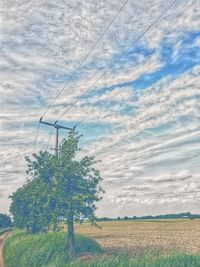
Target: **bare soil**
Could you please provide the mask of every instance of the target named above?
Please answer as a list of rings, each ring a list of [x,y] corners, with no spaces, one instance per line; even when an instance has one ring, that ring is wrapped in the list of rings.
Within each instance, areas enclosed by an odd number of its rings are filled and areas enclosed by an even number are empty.
[[[75,228],[76,232],[82,234],[86,235],[94,239],[103,247],[108,251],[121,251],[125,250],[139,254],[145,253],[150,250],[157,250],[165,254],[171,253],[172,251],[179,252],[183,252],[189,254],[200,254],[200,219],[192,220],[184,219],[182,220],[168,220],[146,221],[124,221],[102,222],[98,222],[102,226],[102,230],[91,226],[87,223],[80,225],[76,225]]]
[[[4,263],[3,256],[3,247],[6,240],[9,236],[10,234],[11,236],[11,231],[8,231],[6,232],[1,235],[0,236],[0,267],[6,267]]]

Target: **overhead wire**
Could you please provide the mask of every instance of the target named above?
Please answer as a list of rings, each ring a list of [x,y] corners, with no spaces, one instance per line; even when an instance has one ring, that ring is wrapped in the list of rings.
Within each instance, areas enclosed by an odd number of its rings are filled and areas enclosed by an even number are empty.
[[[123,92],[121,91],[120,91],[113,96],[109,97],[101,104],[99,108],[101,109],[104,105],[108,104],[112,99],[121,93]],[[92,115],[98,111],[94,111],[92,112],[86,117],[80,121],[76,124],[77,127],[81,125],[82,123],[86,121],[92,116],[94,116]],[[150,68],[141,75],[143,75],[149,72],[156,67],[158,63],[155,64]],[[173,3],[174,5],[176,1],[175,1],[169,6],[171,7],[166,8],[168,9],[164,11],[159,17],[160,18],[164,15],[169,8],[172,7]],[[132,124],[131,122],[128,126],[128,129]],[[153,26],[155,23],[154,21]],[[158,21],[158,20],[159,19],[155,20]],[[85,127],[84,128],[85,130]]]
[[[110,22],[103,31],[100,35],[98,39],[95,42],[89,51],[83,58],[71,75],[64,86],[61,89],[55,97],[51,103],[47,108],[43,114],[42,117],[44,117],[44,116],[48,111],[54,104],[57,99],[61,94],[66,87],[72,80],[75,75],[86,60],[90,55],[97,45],[102,38],[109,29],[114,22],[115,20],[125,7],[127,4],[129,0],[126,0],[115,15]]]
[[[53,135],[53,133],[55,129],[54,127],[51,131],[48,141],[46,146],[46,150],[50,149],[49,148],[50,143]]]
[[[128,48],[127,50],[122,53],[112,65],[111,67],[112,69],[115,64],[115,63],[119,61],[122,57],[126,55],[133,46],[149,31],[163,16],[177,1],[178,0],[174,0],[168,7],[164,9],[164,10],[155,21],[148,26],[138,37]],[[97,82],[107,74],[107,71],[105,71],[89,88],[85,93],[89,92],[97,83]],[[77,100],[73,102],[71,106],[63,112],[63,113],[59,118],[58,120],[60,120],[70,108],[79,102],[82,97],[82,96],[77,99]],[[76,127],[83,123],[83,122],[87,120],[87,117],[77,123],[76,126]],[[90,114],[88,114],[88,118],[92,116],[95,113],[93,112]],[[103,104],[99,107],[101,108],[104,104]],[[113,95],[112,98],[114,97]]]
[[[125,7],[127,4],[129,0],[126,0],[124,3],[117,12],[114,16],[110,22],[100,35],[98,39],[95,42],[89,51],[83,58],[79,64],[73,72],[71,76],[69,78],[66,83],[56,95],[52,102],[50,104],[44,112],[41,117],[42,118],[46,115],[50,108],[52,108],[56,101],[63,91],[72,80],[75,75],[83,64],[87,59],[95,48],[102,38],[112,25],[116,19]],[[38,138],[40,127],[39,127],[37,131],[37,133],[34,148],[34,154],[37,144]]]
[[[111,102],[113,98],[121,94],[122,93],[123,93],[122,91],[118,91],[118,92],[104,100],[102,104],[97,108],[101,109],[104,106]],[[88,121],[88,119],[94,115],[94,114],[98,112],[98,110],[94,111],[90,113],[88,113],[88,116],[87,116],[83,119],[79,121],[76,125],[76,127],[80,126],[82,123]],[[153,69],[157,66],[157,63],[155,64],[150,68],[141,74],[143,75],[150,72]]]
[[[34,152],[35,154],[36,150],[38,140],[40,127],[40,123],[38,121],[38,126],[36,132],[36,136],[34,144]]]

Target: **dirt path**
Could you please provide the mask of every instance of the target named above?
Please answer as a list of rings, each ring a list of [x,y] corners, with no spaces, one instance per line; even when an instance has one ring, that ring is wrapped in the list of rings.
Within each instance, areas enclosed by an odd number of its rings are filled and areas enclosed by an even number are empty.
[[[3,259],[3,246],[5,241],[8,237],[9,236],[11,235],[11,231],[8,231],[4,233],[5,234],[0,235],[0,267],[5,267]]]

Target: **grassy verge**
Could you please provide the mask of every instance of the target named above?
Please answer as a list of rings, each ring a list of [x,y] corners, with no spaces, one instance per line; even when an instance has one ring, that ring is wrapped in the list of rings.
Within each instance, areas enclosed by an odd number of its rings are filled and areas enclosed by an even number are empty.
[[[66,233],[61,232],[57,233],[53,233],[36,235],[28,235],[24,233],[15,231],[13,235],[6,241],[4,248],[4,259],[7,267],[17,267],[15,266],[24,267],[65,267],[69,265],[70,259],[66,253],[67,247],[67,238]],[[97,242],[87,237],[79,235],[76,235],[76,250],[78,254],[87,253],[98,253],[103,252],[101,248],[97,243]]]
[[[149,255],[146,256],[141,258],[136,258],[134,259],[129,257],[128,254],[120,254],[122,255],[114,256],[104,256],[92,261],[84,262],[79,261],[73,262],[67,266],[74,267],[199,267],[200,265],[200,256],[180,255],[174,255],[166,257],[153,256]]]
[[[16,231],[6,242],[4,248],[4,257],[7,267],[14,267],[18,266],[23,267],[93,267],[200,267],[200,256],[179,254],[175,254],[170,256],[162,257],[157,253],[147,255],[133,258],[127,253],[112,255],[99,255],[102,250],[100,246],[93,240],[87,237],[79,235],[76,235],[76,242],[77,246],[76,249],[79,254],[89,253],[88,257],[82,257],[72,262],[66,253],[67,241],[66,233],[61,232],[55,233],[36,235],[28,235],[22,232]],[[92,258],[90,253],[94,253]]]

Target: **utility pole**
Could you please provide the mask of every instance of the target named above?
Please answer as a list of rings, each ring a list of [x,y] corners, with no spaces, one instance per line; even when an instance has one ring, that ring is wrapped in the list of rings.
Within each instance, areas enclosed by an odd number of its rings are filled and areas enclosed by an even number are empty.
[[[56,130],[55,148],[54,151],[55,149],[55,153],[56,157],[58,157],[58,153],[59,139],[59,130],[61,129],[65,129],[70,131],[74,131],[75,129],[75,127],[73,128],[66,127],[61,125],[57,124],[57,121],[53,122],[55,123],[51,123],[43,121],[42,120],[42,116],[39,121],[39,123],[41,123],[55,128]]]

